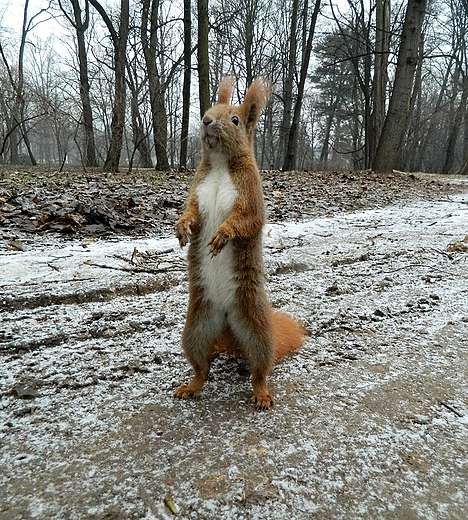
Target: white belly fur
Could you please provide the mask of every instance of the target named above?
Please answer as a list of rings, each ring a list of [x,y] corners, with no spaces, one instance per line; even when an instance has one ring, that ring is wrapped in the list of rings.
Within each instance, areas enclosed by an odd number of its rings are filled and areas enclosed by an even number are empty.
[[[229,242],[217,256],[211,256],[208,245],[214,234],[230,213],[238,193],[230,179],[226,161],[221,159],[214,162],[211,172],[200,184],[196,189],[201,223],[201,232],[199,245],[200,273],[201,279],[205,292],[205,298],[211,301],[218,310],[228,310],[233,302],[237,286],[235,277],[232,246]]]

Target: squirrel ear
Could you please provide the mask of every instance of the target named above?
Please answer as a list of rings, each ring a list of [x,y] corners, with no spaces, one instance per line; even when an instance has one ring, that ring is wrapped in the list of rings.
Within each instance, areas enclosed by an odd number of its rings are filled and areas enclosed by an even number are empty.
[[[249,137],[252,135],[256,126],[262,110],[268,101],[270,97],[272,90],[271,86],[262,78],[256,78],[252,83],[247,91],[244,101],[241,106],[241,108],[244,114],[244,121]]]
[[[221,80],[218,91],[218,97],[217,104],[229,104],[233,88],[234,78],[233,76],[226,76]]]

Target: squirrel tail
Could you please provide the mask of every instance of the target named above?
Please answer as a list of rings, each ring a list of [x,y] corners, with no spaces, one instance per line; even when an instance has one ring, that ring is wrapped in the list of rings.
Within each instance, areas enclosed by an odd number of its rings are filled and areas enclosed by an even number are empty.
[[[294,319],[289,315],[277,310],[273,309],[271,311],[272,315],[273,329],[276,348],[275,349],[275,362],[279,361],[281,358],[298,349],[303,345],[305,333],[305,330],[302,324]]]
[[[283,312],[272,308],[271,313],[275,346],[275,363],[290,353],[300,348],[304,343],[305,330],[302,324]],[[243,350],[230,330],[226,328],[221,336],[216,342],[214,352],[217,353],[225,353],[229,356],[239,357],[243,357]]]

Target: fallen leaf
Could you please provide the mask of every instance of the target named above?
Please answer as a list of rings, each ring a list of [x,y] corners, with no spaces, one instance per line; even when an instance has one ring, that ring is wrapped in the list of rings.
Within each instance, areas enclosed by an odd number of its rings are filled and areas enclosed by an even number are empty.
[[[468,246],[463,243],[459,241],[457,241],[448,245],[447,250],[447,252],[468,252]]]
[[[259,455],[263,454],[267,452],[267,450],[264,446],[263,448],[257,449],[248,450],[247,453],[249,455]]]
[[[91,243],[95,242],[97,240],[93,237],[87,237],[82,241],[81,246],[84,248],[88,247]]]
[[[22,242],[18,240],[11,240],[7,245],[7,250],[12,251],[25,251],[24,246]]]
[[[37,397],[38,393],[36,388],[34,384],[30,383],[18,383],[12,387],[12,394],[19,398],[32,398]]]

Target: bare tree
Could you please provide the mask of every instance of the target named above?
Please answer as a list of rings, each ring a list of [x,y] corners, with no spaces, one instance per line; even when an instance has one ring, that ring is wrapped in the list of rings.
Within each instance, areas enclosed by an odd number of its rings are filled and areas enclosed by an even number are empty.
[[[89,0],[91,4],[98,12],[102,18],[110,34],[113,43],[114,51],[113,61],[114,77],[114,98],[111,127],[111,139],[105,162],[103,168],[105,171],[116,172],[118,171],[123,142],[123,133],[125,120],[126,98],[126,83],[125,79],[126,63],[126,52],[129,27],[129,0],[120,0],[120,13],[118,30],[115,29],[109,16],[100,3],[96,0]]]
[[[66,18],[75,30],[77,42],[78,59],[79,67],[80,95],[82,107],[82,113],[85,138],[85,166],[93,167],[98,165],[96,155],[93,116],[90,95],[90,86],[89,81],[87,52],[85,38],[85,33],[89,27],[90,16],[89,9],[89,0],[84,0],[84,16],[79,0],[70,0],[73,11],[73,19],[68,13],[61,0],[59,0],[60,7]]]
[[[410,104],[415,72],[418,58],[423,22],[425,15],[427,0],[408,0],[407,10],[403,27],[394,83],[387,113],[374,160],[373,167],[375,171],[383,173],[392,171],[396,163],[400,145],[406,131],[408,118],[410,114]]]
[[[209,27],[208,7],[208,0],[197,0],[198,10],[198,65],[200,113],[201,118],[209,107],[211,102],[210,99],[209,58],[208,45]]]
[[[169,163],[167,155],[167,116],[164,97],[165,91],[160,72],[158,68],[156,60],[158,51],[158,40],[159,10],[160,0],[142,0],[141,35],[141,39],[148,77],[148,83],[151,109],[152,115],[154,144],[157,162],[156,167],[159,170],[169,170]]]
[[[302,57],[299,82],[292,123],[289,132],[285,158],[283,166],[283,170],[290,170],[295,169],[298,132],[302,107],[305,86],[310,60],[312,49],[312,44],[318,15],[320,10],[321,0],[315,0],[314,8],[310,20],[308,32],[304,32],[304,37],[307,33],[307,40]]]
[[[296,73],[297,39],[299,0],[293,0],[292,4],[290,24],[289,43],[287,66],[283,88],[283,113],[281,127],[280,152],[281,157],[287,148],[289,133],[291,126],[292,115],[293,97],[294,81]]]
[[[42,15],[48,11],[48,7],[42,9],[37,13],[29,18],[29,0],[25,0],[23,11],[23,18],[20,42],[17,63],[17,74],[15,75],[8,61],[1,42],[0,43],[0,55],[7,71],[10,84],[14,93],[12,105],[7,118],[8,136],[10,155],[10,161],[13,165],[18,163],[18,148],[21,136],[26,147],[31,162],[34,166],[36,162],[29,139],[28,130],[26,124],[30,118],[27,118],[25,111],[26,100],[25,91],[25,82],[24,61],[25,49],[28,35],[37,25],[43,21]],[[4,150],[6,142],[2,148]]]
[[[180,143],[180,149],[179,168],[185,169],[187,165],[188,135],[189,127],[190,105],[191,64],[192,49],[191,48],[191,0],[184,0],[184,63],[183,86],[183,91],[182,95],[183,99],[182,116],[182,123]]]
[[[383,126],[385,118],[386,96],[386,91],[388,79],[388,59],[390,44],[390,0],[376,0],[376,20],[375,43],[374,74],[372,95],[373,99],[372,124],[372,130],[370,138],[370,162],[373,161],[377,148],[379,139]]]

